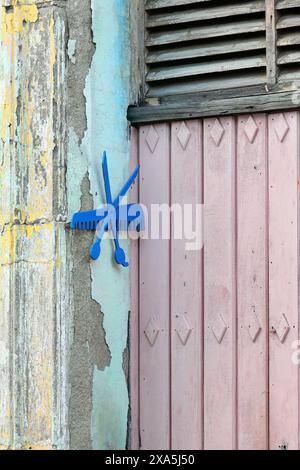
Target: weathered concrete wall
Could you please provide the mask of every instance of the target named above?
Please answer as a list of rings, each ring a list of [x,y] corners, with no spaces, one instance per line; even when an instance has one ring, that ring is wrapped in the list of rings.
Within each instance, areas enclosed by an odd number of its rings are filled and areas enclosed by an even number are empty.
[[[67,316],[66,301],[67,269],[64,221],[66,217],[65,184],[64,76],[65,26],[65,13],[59,2],[33,2],[4,0],[1,7],[0,124],[1,137],[0,196],[1,251],[0,256],[0,347],[1,351],[0,406],[0,443],[2,447],[48,448],[62,445],[66,442],[65,429],[66,416],[65,339]]]
[[[133,2],[126,0],[74,1],[68,1],[69,42],[70,59],[68,79],[68,103],[75,111],[69,122],[69,161],[67,177],[69,208],[69,216],[81,207],[80,197],[87,199],[89,191],[91,198],[89,208],[95,208],[105,201],[100,172],[101,152],[106,149],[108,153],[112,185],[116,194],[128,174],[129,156],[129,133],[126,113],[131,97],[130,75],[131,47],[130,15],[134,13]],[[126,445],[129,407],[128,390],[123,362],[127,346],[129,302],[129,277],[128,270],[116,266],[113,261],[113,245],[108,239],[103,245],[101,260],[90,264],[90,277],[83,286],[84,294],[74,291],[75,324],[85,318],[90,334],[86,338],[84,329],[74,338],[73,351],[78,351],[71,358],[72,381],[71,388],[70,440],[72,447],[85,447],[122,449]],[[91,237],[85,238],[79,233],[73,235],[73,249],[85,254],[80,265],[77,263],[74,274],[85,280],[88,267],[87,258]],[[80,347],[85,342],[87,352],[84,370],[88,377],[80,379],[81,386],[78,390],[78,380],[82,364],[77,361]],[[83,5],[84,13],[84,31],[78,24]],[[85,416],[84,426],[78,415],[79,408]],[[83,308],[81,300],[89,307],[89,316]],[[77,103],[71,105],[75,96]],[[102,344],[98,339],[103,338]]]
[[[129,155],[129,132],[126,114],[128,104],[135,100],[137,74],[130,74],[131,64],[137,61],[135,29],[139,0],[2,0],[1,15],[0,96],[0,389],[0,445],[4,448],[29,448],[124,449],[128,439],[129,397],[127,380],[128,358],[129,271],[114,265],[112,241],[105,240],[100,261],[90,263],[89,248],[93,239],[93,234],[81,232],[70,233],[68,222],[75,211],[99,207],[104,200],[100,174],[100,155],[105,148],[108,152],[112,186],[115,194],[128,175]]]

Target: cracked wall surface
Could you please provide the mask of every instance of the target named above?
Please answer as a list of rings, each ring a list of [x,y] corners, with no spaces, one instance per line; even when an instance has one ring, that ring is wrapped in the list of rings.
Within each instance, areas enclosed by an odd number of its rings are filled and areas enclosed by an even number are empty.
[[[65,14],[63,9],[51,2],[3,0],[1,4],[0,107],[1,156],[0,177],[0,222],[1,228],[0,249],[0,347],[2,351],[0,371],[0,447],[5,448],[55,448],[66,443],[64,434],[66,409],[66,397],[62,400],[66,387],[62,367],[57,369],[57,362],[64,363],[62,351],[58,346],[60,336],[64,334],[66,294],[60,295],[60,290],[65,291],[66,271],[65,231],[60,221],[66,218],[66,204],[64,193],[65,143],[64,124],[64,84]],[[59,277],[59,287],[55,285]]]
[[[92,445],[91,434],[91,420],[93,404],[92,399],[93,371],[95,366],[100,371],[110,366],[111,354],[107,344],[103,327],[103,316],[100,305],[92,298],[91,285],[91,273],[89,255],[89,250],[93,240],[93,233],[83,232],[80,236],[74,235],[72,239],[72,251],[74,259],[73,266],[73,283],[74,313],[73,336],[70,363],[70,391],[69,414],[70,448],[75,449],[91,449]],[[88,175],[82,180],[81,191],[81,210],[89,210],[92,203]]]
[[[88,179],[91,197],[87,209],[97,208],[105,201],[101,175],[101,154],[105,149],[108,153],[111,182],[115,195],[128,175],[129,155],[128,128],[126,113],[131,98],[130,54],[130,1],[124,0],[84,1],[84,20],[79,20],[82,3],[70,0],[67,7],[69,26],[69,59],[68,96],[76,97],[76,106],[72,104],[72,99],[67,99],[70,107],[75,110],[68,127],[69,142],[67,183],[68,187],[69,215],[80,208],[80,196],[82,192],[82,183]],[[85,413],[91,418],[90,427],[86,421],[85,435],[93,449],[125,449],[127,440],[129,401],[126,372],[127,330],[129,306],[129,271],[116,266],[113,260],[113,247],[110,240],[103,241],[101,260],[90,263],[91,299],[95,308],[102,312],[101,325],[106,342],[102,346],[102,354],[110,354],[109,363],[99,365],[94,357],[93,367],[91,387],[86,393]],[[80,436],[81,423],[75,411],[70,417],[71,445],[77,447],[76,436]],[[84,249],[87,257],[91,239],[85,242],[82,233],[73,236],[73,246],[80,251]],[[74,339],[74,348],[78,347],[83,338],[84,333]],[[79,274],[88,268],[83,262],[79,269]],[[78,26],[79,22],[84,25],[85,32]],[[72,366],[79,372],[75,360]],[[128,247],[125,242],[124,247],[128,251]]]
[[[103,149],[108,152],[112,188],[115,195],[128,175],[129,159],[129,135],[126,117],[128,104],[135,101],[138,87],[136,30],[138,0],[1,0],[0,82],[0,385],[0,448],[53,449],[124,449],[128,443],[129,407],[128,377],[129,357],[128,341],[129,271],[115,265],[111,240],[104,240],[101,260],[90,262],[89,249],[94,238],[91,232],[70,232],[69,223],[74,212],[99,207],[104,201],[104,191],[101,180],[100,159]],[[129,246],[126,241],[121,241],[128,255]]]

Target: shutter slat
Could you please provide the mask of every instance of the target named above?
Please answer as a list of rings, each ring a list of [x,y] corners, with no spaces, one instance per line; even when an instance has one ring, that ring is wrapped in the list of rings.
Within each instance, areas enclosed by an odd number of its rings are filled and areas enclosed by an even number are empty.
[[[291,32],[287,33],[284,33],[278,38],[277,43],[278,46],[286,46],[299,45],[300,43],[300,32],[295,32],[289,33]]]
[[[295,8],[300,6],[299,1],[300,0],[277,0],[277,4],[276,7],[278,10],[291,8]]]
[[[197,10],[162,13],[156,15],[150,16],[147,22],[147,27],[150,28],[159,27],[169,25],[182,24],[192,22],[210,20],[226,17],[232,17],[238,15],[247,15],[253,13],[263,12],[265,9],[265,0],[254,0],[256,1],[245,2],[239,5],[234,4],[211,8],[204,8]]]
[[[290,15],[286,15],[279,18],[277,24],[277,28],[278,30],[287,28],[296,27],[300,26],[300,14],[288,14]]]
[[[277,12],[277,63],[279,75],[279,82],[282,83],[299,79],[300,71],[300,7],[300,1],[290,0],[277,0],[276,4]],[[292,7],[295,10],[291,10]]]
[[[212,1],[210,0],[147,0],[146,5],[146,10],[153,10],[163,8],[182,6],[187,5],[199,4],[208,3]]]
[[[293,52],[287,51],[283,51],[279,56],[277,62],[282,65],[285,64],[300,63],[300,55],[298,51],[291,51]]]
[[[146,43],[147,47],[154,46],[158,46],[162,45],[201,39],[222,37],[231,35],[235,35],[265,31],[265,20],[249,20],[251,21],[246,21],[217,26],[208,26],[192,28],[188,28],[183,30],[178,30],[167,32],[161,32],[150,35]]]
[[[265,49],[266,45],[266,40],[264,35],[255,39],[242,39],[234,42],[228,41],[222,41],[207,45],[197,45],[181,47],[177,47],[173,49],[162,49],[150,51],[146,59],[146,63],[151,64],[173,61],[180,61],[190,59],[213,56],[216,55],[223,55],[236,53],[240,52],[260,50],[261,49]]]
[[[300,72],[299,68],[295,71],[282,71],[279,77],[279,83],[286,84],[295,80],[296,80],[300,81]]]
[[[167,67],[161,68],[157,71],[150,72],[147,76],[147,81],[149,82],[165,80],[177,78],[191,77],[196,75],[200,75],[239,70],[243,70],[253,68],[257,68],[266,66],[266,59],[264,55],[252,58],[240,58],[233,60],[231,59],[207,62],[199,64],[185,65],[173,67]]]
[[[148,95],[150,97],[164,97],[177,94],[198,92],[202,92],[225,89],[239,88],[245,86],[251,86],[265,83],[266,77],[265,73],[258,73],[251,74],[246,73],[246,76],[240,76],[236,74],[233,76],[216,78],[199,80],[182,82],[173,82],[169,83],[167,82],[163,85],[150,87]]]

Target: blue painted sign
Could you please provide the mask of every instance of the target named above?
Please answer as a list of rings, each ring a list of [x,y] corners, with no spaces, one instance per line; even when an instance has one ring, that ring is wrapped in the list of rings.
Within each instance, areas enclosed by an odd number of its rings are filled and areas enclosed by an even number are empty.
[[[108,169],[106,152],[104,151],[102,161],[102,169],[107,205],[97,210],[75,213],[72,219],[71,228],[79,230],[96,230],[96,238],[90,250],[90,255],[93,260],[97,260],[100,256],[101,252],[101,242],[105,233],[109,230],[112,230],[115,248],[115,259],[116,263],[127,268],[129,264],[126,260],[126,256],[124,251],[119,244],[119,231],[127,231],[131,229],[138,231],[144,229],[144,215],[142,207],[136,204],[121,205],[121,202],[138,176],[140,166],[137,167],[121,189],[115,200],[112,199],[110,181]]]

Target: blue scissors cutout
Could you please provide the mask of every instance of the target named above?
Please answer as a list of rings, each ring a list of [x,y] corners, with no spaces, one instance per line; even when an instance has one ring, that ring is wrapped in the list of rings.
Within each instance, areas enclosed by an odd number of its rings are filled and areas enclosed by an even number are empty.
[[[135,224],[133,227],[138,231],[144,228],[144,216],[142,208],[137,204],[119,205],[125,196],[134,182],[139,172],[140,166],[137,167],[121,189],[116,199],[113,202],[108,169],[106,152],[104,151],[102,161],[102,168],[105,190],[107,207],[94,211],[80,212],[75,214],[72,219],[71,228],[82,230],[97,230],[96,239],[90,250],[90,255],[93,260],[97,260],[101,253],[101,242],[106,231],[111,229],[113,233],[115,248],[115,259],[116,263],[125,267],[129,267],[124,250],[120,247],[119,240],[119,231],[122,227],[128,229],[130,224],[134,222]]]

